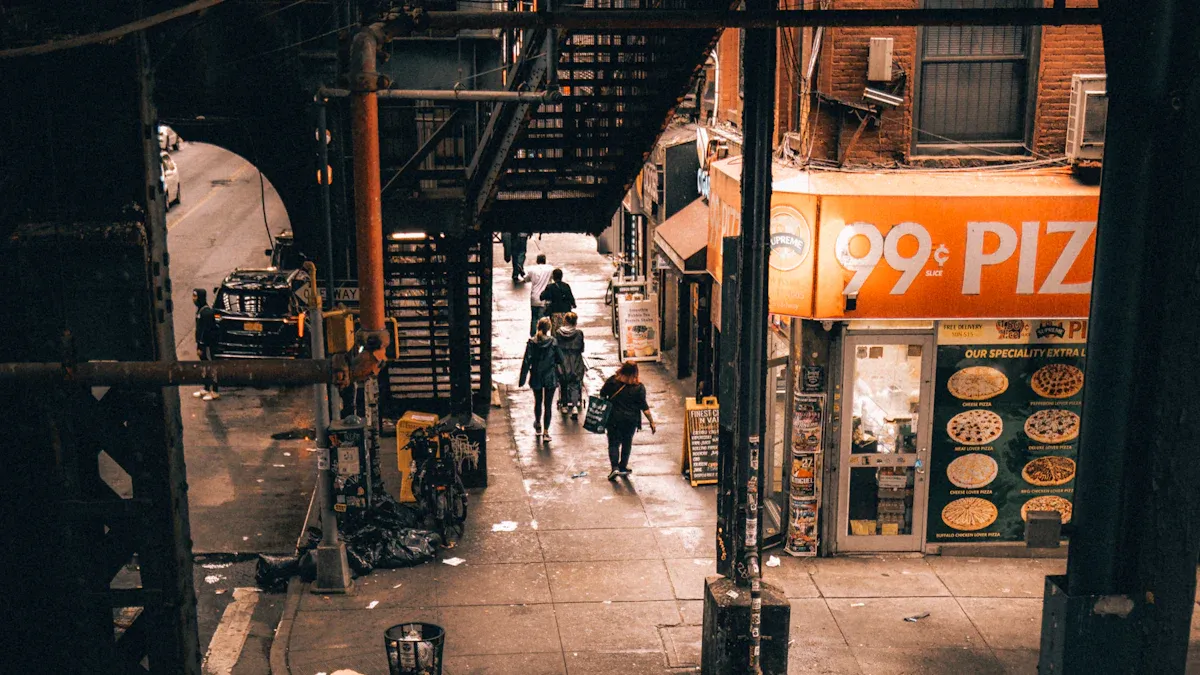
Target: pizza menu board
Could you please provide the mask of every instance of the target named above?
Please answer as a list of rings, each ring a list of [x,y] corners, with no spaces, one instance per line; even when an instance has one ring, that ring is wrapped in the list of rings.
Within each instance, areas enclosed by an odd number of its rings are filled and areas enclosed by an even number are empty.
[[[950,320],[939,323],[929,478],[929,541],[934,543],[1023,540],[1026,514],[1030,511],[1058,510],[1064,523],[1070,522],[1082,404],[1087,320]]]

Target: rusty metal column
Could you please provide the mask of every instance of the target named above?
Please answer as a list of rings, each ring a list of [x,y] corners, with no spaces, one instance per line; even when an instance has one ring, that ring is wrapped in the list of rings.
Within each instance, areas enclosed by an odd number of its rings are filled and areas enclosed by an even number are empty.
[[[1184,673],[1188,659],[1189,629],[1194,610],[1197,556],[1200,551],[1200,472],[1193,441],[1200,433],[1200,391],[1194,386],[1200,363],[1193,330],[1200,324],[1200,277],[1195,256],[1200,247],[1200,195],[1194,186],[1200,167],[1200,75],[1194,65],[1200,47],[1200,5],[1159,0],[1138,2],[1110,0],[1101,3],[1108,81],[1107,129],[1090,316],[1081,435],[1067,575],[1046,578],[1039,673]]]
[[[351,45],[351,96],[357,265],[358,273],[360,318],[363,331],[367,333],[384,333],[383,265],[383,243],[377,88],[379,75],[376,71],[377,48],[383,37],[375,28],[368,27],[356,34]]]

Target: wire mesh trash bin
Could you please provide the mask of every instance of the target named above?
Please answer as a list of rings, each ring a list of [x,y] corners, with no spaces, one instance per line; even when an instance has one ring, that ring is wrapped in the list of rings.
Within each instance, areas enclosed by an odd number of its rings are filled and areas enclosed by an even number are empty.
[[[386,630],[384,636],[390,675],[441,675],[445,632],[442,627],[432,624],[415,622],[396,625]]]

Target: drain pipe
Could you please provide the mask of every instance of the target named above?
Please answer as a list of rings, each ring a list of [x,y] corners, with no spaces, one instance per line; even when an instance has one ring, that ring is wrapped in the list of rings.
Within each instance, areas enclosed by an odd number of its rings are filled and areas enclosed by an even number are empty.
[[[378,110],[377,93],[381,77],[376,69],[377,48],[386,38],[380,27],[374,25],[363,28],[354,36],[350,51],[350,68],[353,151],[353,163],[361,339],[359,343],[367,348],[352,366],[352,374],[355,381],[377,375],[385,359],[388,336],[385,328],[383,268],[383,245]]]

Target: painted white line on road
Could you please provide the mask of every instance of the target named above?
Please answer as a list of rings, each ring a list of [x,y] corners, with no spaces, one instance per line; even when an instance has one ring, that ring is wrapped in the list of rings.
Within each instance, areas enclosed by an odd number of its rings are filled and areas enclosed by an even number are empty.
[[[210,189],[208,193],[198,202],[179,218],[173,222],[168,221],[168,230],[177,226],[198,210],[205,203],[220,191],[216,189]],[[236,180],[247,170],[254,166],[247,163],[238,169],[228,178],[223,179],[231,182]]]
[[[202,665],[202,674],[207,675],[229,675],[239,659],[249,632],[252,615],[259,598],[259,591],[255,588],[235,588],[233,594],[233,602],[225,609],[220,622],[212,638]]]

